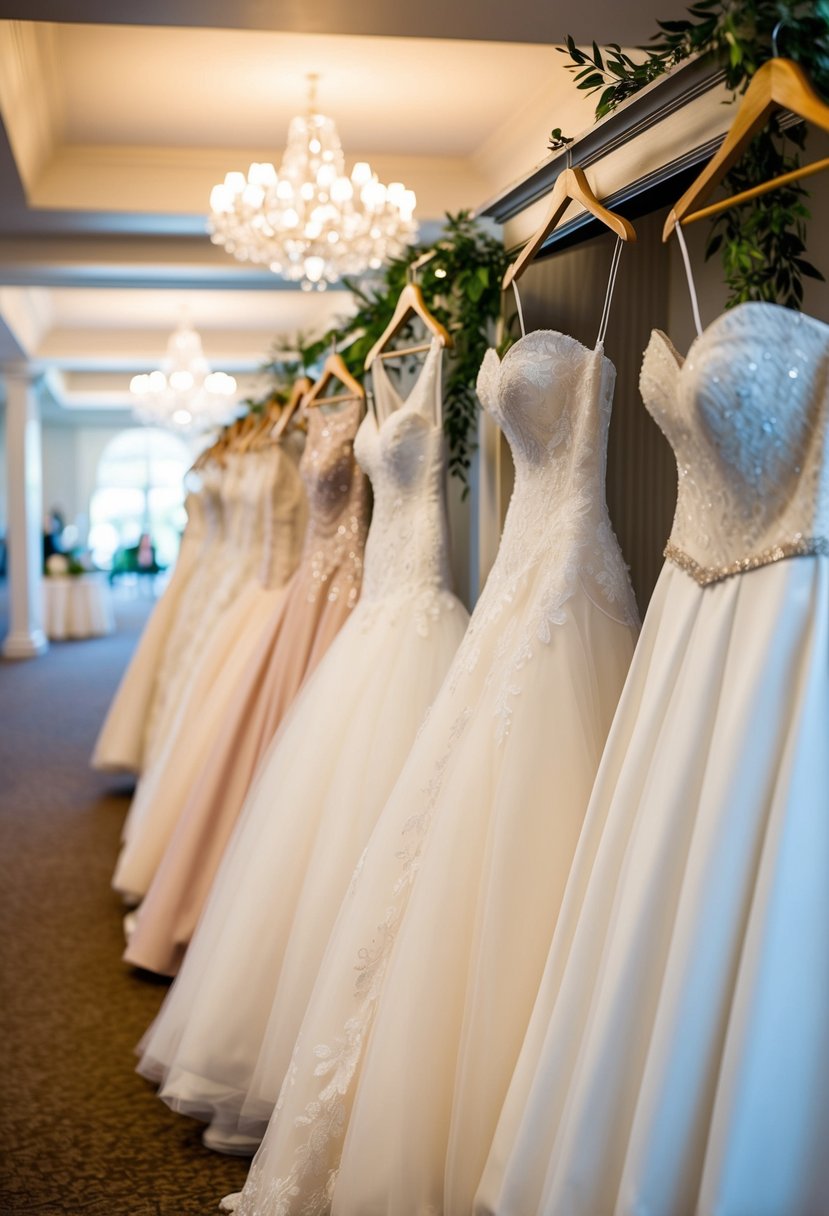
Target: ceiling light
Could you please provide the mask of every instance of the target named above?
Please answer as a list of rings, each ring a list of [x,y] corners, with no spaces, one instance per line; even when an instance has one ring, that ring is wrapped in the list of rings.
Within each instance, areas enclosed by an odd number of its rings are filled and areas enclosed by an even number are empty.
[[[135,399],[134,412],[141,421],[179,431],[207,431],[228,422],[238,412],[235,396],[237,386],[234,378],[223,372],[212,372],[204,356],[200,335],[184,319],[168,341],[166,357],[161,368],[150,373],[132,377],[130,388]]]
[[[211,192],[208,225],[212,240],[238,259],[268,265],[273,272],[310,290],[321,290],[343,277],[381,266],[388,258],[397,256],[418,236],[414,215],[416,195],[399,182],[384,186],[367,162],[357,162],[348,178],[341,144],[334,121],[315,111],[316,74],[309,79],[309,111],[291,120],[287,145],[278,172],[271,163],[252,163],[246,176],[232,171]]]

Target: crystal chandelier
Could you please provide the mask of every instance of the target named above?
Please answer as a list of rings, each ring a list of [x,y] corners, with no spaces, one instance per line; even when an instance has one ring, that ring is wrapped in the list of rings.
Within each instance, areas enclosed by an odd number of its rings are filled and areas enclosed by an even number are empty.
[[[134,412],[141,421],[185,432],[206,431],[226,423],[238,412],[235,398],[236,380],[223,372],[212,372],[204,356],[200,336],[184,319],[168,341],[166,357],[160,370],[134,376],[130,383],[130,389],[135,399]]]
[[[316,75],[309,75],[309,113],[291,120],[287,144],[278,173],[272,163],[251,163],[247,175],[232,171],[211,191],[209,225],[212,240],[239,260],[267,264],[273,272],[289,280],[300,282],[304,290],[322,290],[342,277],[378,268],[416,239],[417,227],[413,217],[416,195],[399,182],[383,185],[366,161],[356,163],[349,178],[346,174],[344,156],[334,120],[315,112]]]

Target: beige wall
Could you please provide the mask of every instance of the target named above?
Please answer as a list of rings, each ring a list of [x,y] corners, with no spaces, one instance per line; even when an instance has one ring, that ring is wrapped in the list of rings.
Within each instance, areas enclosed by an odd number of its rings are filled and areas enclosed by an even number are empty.
[[[96,486],[97,468],[100,457],[108,443],[125,429],[123,425],[73,426],[46,422],[43,426],[43,501],[44,511],[56,506],[62,510],[68,522],[78,522],[81,528],[81,541],[85,540],[90,498]]]
[[[710,324],[723,309],[727,293],[722,276],[722,267],[718,254],[706,263],[704,253],[709,226],[707,221],[701,221],[685,229],[703,327]],[[804,184],[809,189],[811,218],[808,226],[808,245],[807,258],[829,279],[829,171],[806,180]],[[686,352],[695,334],[686,277],[678,245],[672,238],[670,249],[669,333],[678,350]],[[805,278],[804,311],[829,323],[829,283]],[[829,157],[829,135],[815,132],[810,138],[804,158],[810,160]]]

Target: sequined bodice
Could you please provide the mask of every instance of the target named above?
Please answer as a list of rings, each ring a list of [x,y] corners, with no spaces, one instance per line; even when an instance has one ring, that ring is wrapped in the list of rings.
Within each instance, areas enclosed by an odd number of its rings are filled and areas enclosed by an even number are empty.
[[[344,595],[351,607],[360,595],[363,557],[368,520],[368,484],[354,457],[354,440],[363,407],[361,401],[352,401],[339,406],[336,412],[323,413],[323,407],[316,407],[309,411],[308,434],[300,468],[308,503],[308,522],[301,560],[303,565],[308,564],[313,579],[308,598],[312,600],[323,594],[333,601]]]
[[[374,408],[368,412],[356,437],[355,454],[370,478],[374,495],[373,516],[366,547],[362,600],[366,601],[391,596],[410,597],[429,590],[448,590],[450,586],[448,535],[444,492],[445,472],[443,432],[440,422],[440,365],[442,345],[434,340],[413,388],[403,402],[391,383],[383,363],[377,359],[372,369]]]
[[[694,343],[685,362],[662,332],[654,330],[643,360],[640,384],[645,404],[673,446],[679,474],[677,507],[666,555],[704,585],[736,573],[791,556],[829,552],[829,325],[770,303],[747,303],[719,317]]]
[[[296,569],[302,548],[307,520],[307,505],[305,491],[298,465],[303,445],[303,437],[300,431],[294,430],[283,437],[271,453],[274,472],[262,505],[263,528],[262,560],[259,575],[262,586],[273,588],[284,585]]]
[[[515,485],[496,562],[484,591],[488,598],[509,600],[512,588],[528,569],[544,564],[538,605],[541,632],[559,617],[561,606],[579,582],[600,607],[627,625],[638,618],[627,573],[609,518],[605,501],[606,447],[616,370],[599,348],[590,350],[571,337],[555,331],[536,331],[519,340],[500,362],[495,351],[487,351],[478,379],[478,396],[508,438],[515,465]]]

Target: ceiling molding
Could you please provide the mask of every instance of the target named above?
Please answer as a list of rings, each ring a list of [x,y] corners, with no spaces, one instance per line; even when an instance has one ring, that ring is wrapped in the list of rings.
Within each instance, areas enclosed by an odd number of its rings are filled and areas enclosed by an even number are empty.
[[[569,32],[578,40],[642,44],[654,33],[653,4],[648,0],[605,0],[570,8],[566,15],[551,11],[549,6],[528,3],[508,5],[501,0],[476,0],[448,4],[443,0],[418,0],[418,4],[394,5],[385,0],[361,0],[358,4],[341,0],[237,0],[231,5],[224,0],[118,0],[117,5],[110,0],[0,0],[0,17],[68,23],[142,25],[279,31],[305,33],[431,38],[552,44]],[[663,18],[684,15],[683,0],[665,0]]]
[[[63,131],[63,109],[54,33],[52,25],[13,21],[0,23],[0,115],[6,128],[24,189],[29,192],[61,142]]]
[[[516,247],[528,238],[541,221],[544,205],[560,172],[571,162],[588,170],[592,189],[611,209],[622,210],[641,207],[645,197],[708,158],[719,143],[731,119],[722,68],[709,57],[701,57],[682,64],[652,84],[576,138],[568,151],[556,152],[481,207],[478,212],[504,225],[507,247]],[[566,216],[540,249],[540,255],[594,232],[595,222],[587,213]]]

